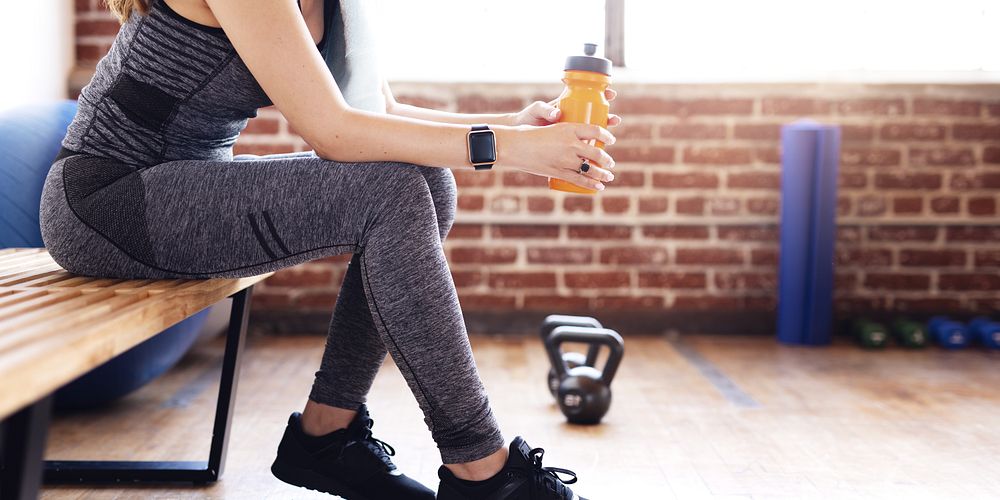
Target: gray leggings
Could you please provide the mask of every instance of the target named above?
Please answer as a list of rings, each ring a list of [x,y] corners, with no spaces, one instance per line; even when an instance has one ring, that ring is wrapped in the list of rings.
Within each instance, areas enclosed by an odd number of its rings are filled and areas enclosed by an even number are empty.
[[[53,258],[66,269],[77,274],[114,278],[186,278],[241,277],[272,271],[330,255],[353,252],[331,322],[326,349],[309,398],[319,403],[353,410],[363,403],[387,351],[392,355],[417,400],[445,464],[472,461],[496,452],[504,443],[473,360],[461,309],[442,246],[455,216],[456,189],[451,170],[397,163],[342,163],[324,160],[308,152],[257,157],[243,154],[232,161],[180,160],[139,169],[112,160],[86,155],[69,156],[53,163],[44,187],[41,212],[42,236]]]

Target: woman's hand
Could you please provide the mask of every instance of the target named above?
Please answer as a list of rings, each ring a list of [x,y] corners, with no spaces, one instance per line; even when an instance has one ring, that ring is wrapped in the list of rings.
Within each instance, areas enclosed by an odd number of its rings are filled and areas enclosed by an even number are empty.
[[[588,141],[595,140],[610,145],[617,139],[606,129],[595,125],[572,123],[557,123],[547,126],[535,127],[525,126],[500,128],[496,130],[497,144],[497,165],[501,168],[516,168],[532,174],[561,179],[585,188],[603,191],[605,182],[613,181],[614,177],[611,171],[616,164],[609,154],[602,149],[592,145]],[[590,164],[587,172],[581,174],[580,169],[582,162]]]
[[[558,122],[561,115],[561,111],[556,106],[558,99],[554,99],[548,102],[536,101],[527,106],[524,110],[514,114],[512,121],[513,125],[520,125],[543,126]],[[612,127],[621,123],[621,118],[617,115],[613,114],[609,114],[608,126]],[[614,100],[617,94],[615,90],[609,88],[605,92],[606,99],[610,102]]]

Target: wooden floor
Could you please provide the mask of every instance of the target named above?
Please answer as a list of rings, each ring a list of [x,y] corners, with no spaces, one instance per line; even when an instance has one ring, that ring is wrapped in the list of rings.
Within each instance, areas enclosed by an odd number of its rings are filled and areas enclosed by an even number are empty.
[[[575,490],[591,499],[674,498],[1000,498],[1000,354],[976,350],[960,352],[891,350],[874,353],[846,345],[827,348],[789,348],[762,337],[626,337],[626,356],[615,383],[613,407],[601,427],[567,426],[544,386],[546,361],[537,338],[472,338],[476,357],[507,439],[522,433],[531,445],[545,447],[545,464],[574,470],[582,477]],[[280,483],[267,471],[289,411],[301,408],[319,360],[324,339],[317,337],[258,337],[251,339],[242,373],[226,471],[222,481],[205,488],[48,488],[44,499],[218,498],[235,499],[330,498]],[[50,439],[49,458],[202,460],[206,455],[221,354],[219,342],[200,345],[177,369],[107,411],[58,419]],[[396,368],[388,362],[376,381],[370,401],[377,436],[397,448],[396,462],[404,471],[436,489],[439,458],[416,405]]]

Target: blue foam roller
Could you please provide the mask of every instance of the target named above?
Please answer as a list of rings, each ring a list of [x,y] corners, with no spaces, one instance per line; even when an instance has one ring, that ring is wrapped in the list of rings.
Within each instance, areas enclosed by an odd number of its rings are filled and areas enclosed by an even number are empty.
[[[777,328],[779,341],[787,344],[822,345],[831,342],[832,318],[834,245],[836,234],[837,178],[841,134],[839,126],[804,121],[782,126],[782,187],[778,312]]]
[[[928,331],[932,339],[940,346],[947,349],[960,349],[966,347],[970,340],[969,331],[962,323],[955,321],[943,316],[937,316],[932,318],[928,322]]]
[[[1000,349],[1000,322],[996,322],[987,317],[977,317],[970,321],[968,325],[971,337],[985,346],[990,349]]]

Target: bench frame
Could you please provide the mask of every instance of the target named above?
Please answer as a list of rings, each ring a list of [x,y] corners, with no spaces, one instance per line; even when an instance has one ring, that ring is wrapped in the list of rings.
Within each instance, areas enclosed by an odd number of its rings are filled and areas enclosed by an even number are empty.
[[[246,336],[252,285],[230,296],[233,300],[227,331],[224,357],[209,456],[207,461],[64,461],[43,459],[52,406],[51,394],[10,416],[0,425],[0,464],[4,465],[0,473],[0,498],[26,500],[38,498],[41,481],[48,484],[164,483],[169,482],[188,482],[202,485],[217,481],[223,473],[240,366],[240,359]]]

